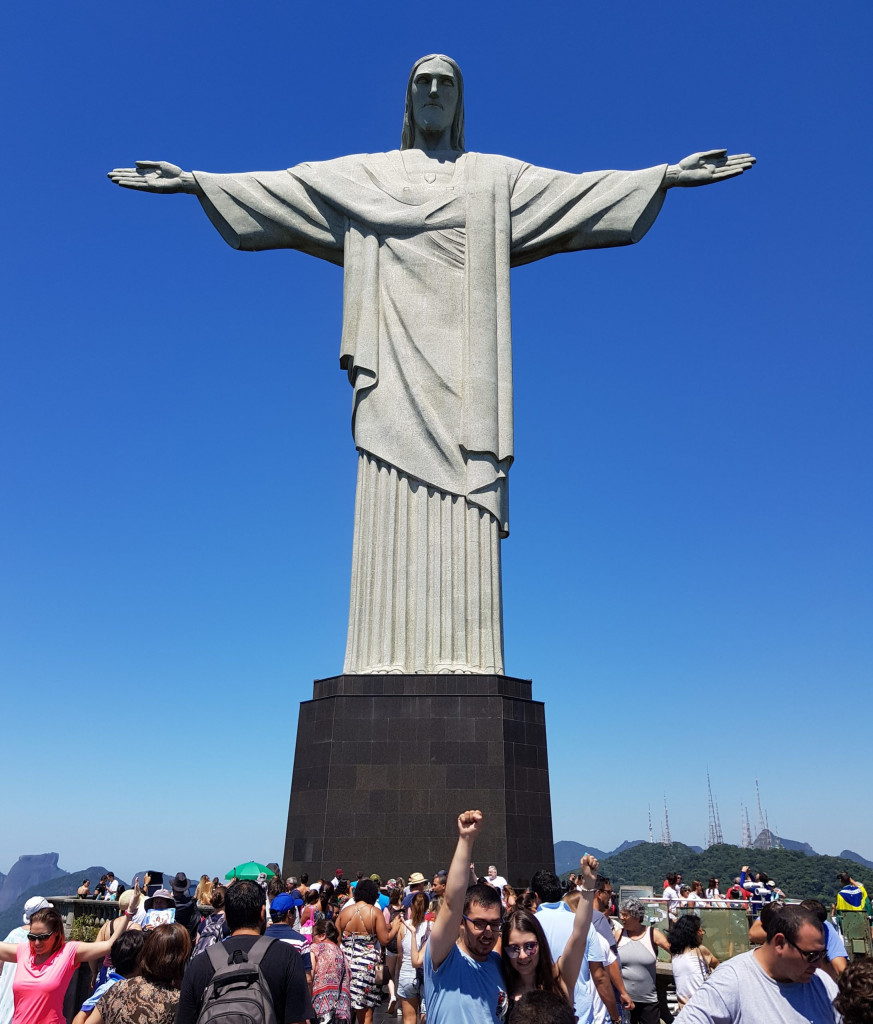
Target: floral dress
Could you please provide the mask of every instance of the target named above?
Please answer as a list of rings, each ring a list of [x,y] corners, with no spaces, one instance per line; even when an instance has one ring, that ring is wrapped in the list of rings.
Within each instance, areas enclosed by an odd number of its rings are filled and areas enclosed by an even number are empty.
[[[323,941],[313,945],[311,952],[313,963],[312,1000],[314,1010],[320,1019],[330,1019],[332,1014],[337,1021],[351,1020],[351,988],[352,970],[344,951],[332,941]]]
[[[104,1024],[174,1024],[179,998],[179,991],[157,985],[141,977],[136,977],[123,980],[114,985],[100,1000],[97,1007],[100,1011]]]

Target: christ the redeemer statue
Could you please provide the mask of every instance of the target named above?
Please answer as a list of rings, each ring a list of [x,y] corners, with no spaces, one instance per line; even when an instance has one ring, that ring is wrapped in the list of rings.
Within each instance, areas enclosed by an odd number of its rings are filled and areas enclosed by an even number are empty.
[[[738,175],[755,163],[749,154],[728,156],[724,150],[696,153],[677,163],[642,170],[569,173],[545,169],[502,156],[465,151],[463,81],[458,64],[443,55],[429,55],[415,63],[408,82],[401,148],[390,152],[349,156],[278,171],[231,174],[188,172],[166,162],[145,161],[109,173],[121,187],[159,193],[187,192],[196,195],[212,223],[231,246],[241,250],[297,249],[344,267],[344,313],[340,361],[355,391],[351,430],[359,453],[346,673],[504,673],[500,542],[509,532],[507,478],[513,459],[513,436],[509,269],[561,252],[631,244],[640,240],[655,220],[669,187],[704,185]]]

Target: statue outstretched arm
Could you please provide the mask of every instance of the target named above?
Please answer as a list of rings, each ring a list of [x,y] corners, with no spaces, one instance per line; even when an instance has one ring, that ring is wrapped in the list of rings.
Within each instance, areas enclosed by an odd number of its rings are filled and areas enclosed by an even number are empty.
[[[134,168],[116,168],[107,173],[110,180],[121,187],[156,193],[187,193],[199,196],[200,189],[193,174],[165,161],[137,161]]]
[[[726,150],[720,149],[695,153],[685,158],[675,165],[668,166],[663,183],[663,188],[680,187],[691,187],[710,184],[741,174],[755,163],[756,159],[749,153],[728,155]]]

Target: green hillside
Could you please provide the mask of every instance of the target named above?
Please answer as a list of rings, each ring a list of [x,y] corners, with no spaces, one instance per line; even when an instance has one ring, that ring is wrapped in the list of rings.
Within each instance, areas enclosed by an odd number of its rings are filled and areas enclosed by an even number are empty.
[[[873,892],[873,870],[853,861],[837,857],[817,855],[811,856],[799,851],[746,849],[725,844],[713,846],[699,853],[680,843],[666,844],[642,843],[602,861],[601,872],[609,876],[614,886],[636,884],[653,885],[656,896],[660,893],[666,873],[673,871],[682,873],[684,881],[700,880],[705,888],[710,877],[718,877],[722,893],[726,890],[746,863],[755,871],[765,871],[784,891],[789,898],[818,898],[828,906],[835,900],[839,885],[836,874],[844,870]]]

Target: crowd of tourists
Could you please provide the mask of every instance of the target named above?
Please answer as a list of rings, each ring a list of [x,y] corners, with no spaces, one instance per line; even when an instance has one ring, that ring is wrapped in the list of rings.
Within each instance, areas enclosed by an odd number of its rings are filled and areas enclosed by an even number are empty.
[[[459,815],[456,850],[447,869],[386,879],[360,871],[348,880],[339,868],[331,879],[267,876],[224,884],[203,874],[196,886],[180,871],[165,889],[162,876],[126,889],[107,875],[104,898],[118,900],[119,914],[104,924],[93,942],[65,941],[63,920],[48,900],[36,896],[25,903],[23,922],[0,947],[0,1024],[64,1024],[64,997],[79,965],[91,965],[91,991],[75,1013],[73,1024],[344,1024],[372,1024],[375,1007],[407,1024],[619,1024],[671,1024],[674,1016],[656,979],[659,950],[670,959],[681,1024],[796,1024],[856,1024],[873,1021],[873,961],[859,958],[849,965],[838,934],[821,903],[785,904],[769,878],[744,866],[737,881],[744,895],[719,892],[718,878],[683,886],[679,874],[667,875],[663,892],[669,909],[664,931],[646,923],[646,905],[633,897],[616,904],[616,894],[594,858],[586,855],[565,886],[552,871],[538,870],[523,893],[511,888],[493,865],[477,876],[472,851],[484,817],[474,809]],[[698,908],[730,906],[734,900],[758,912],[749,935],[755,947],[720,964],[706,945]],[[851,913],[870,905],[864,887],[847,876],[838,900]]]

